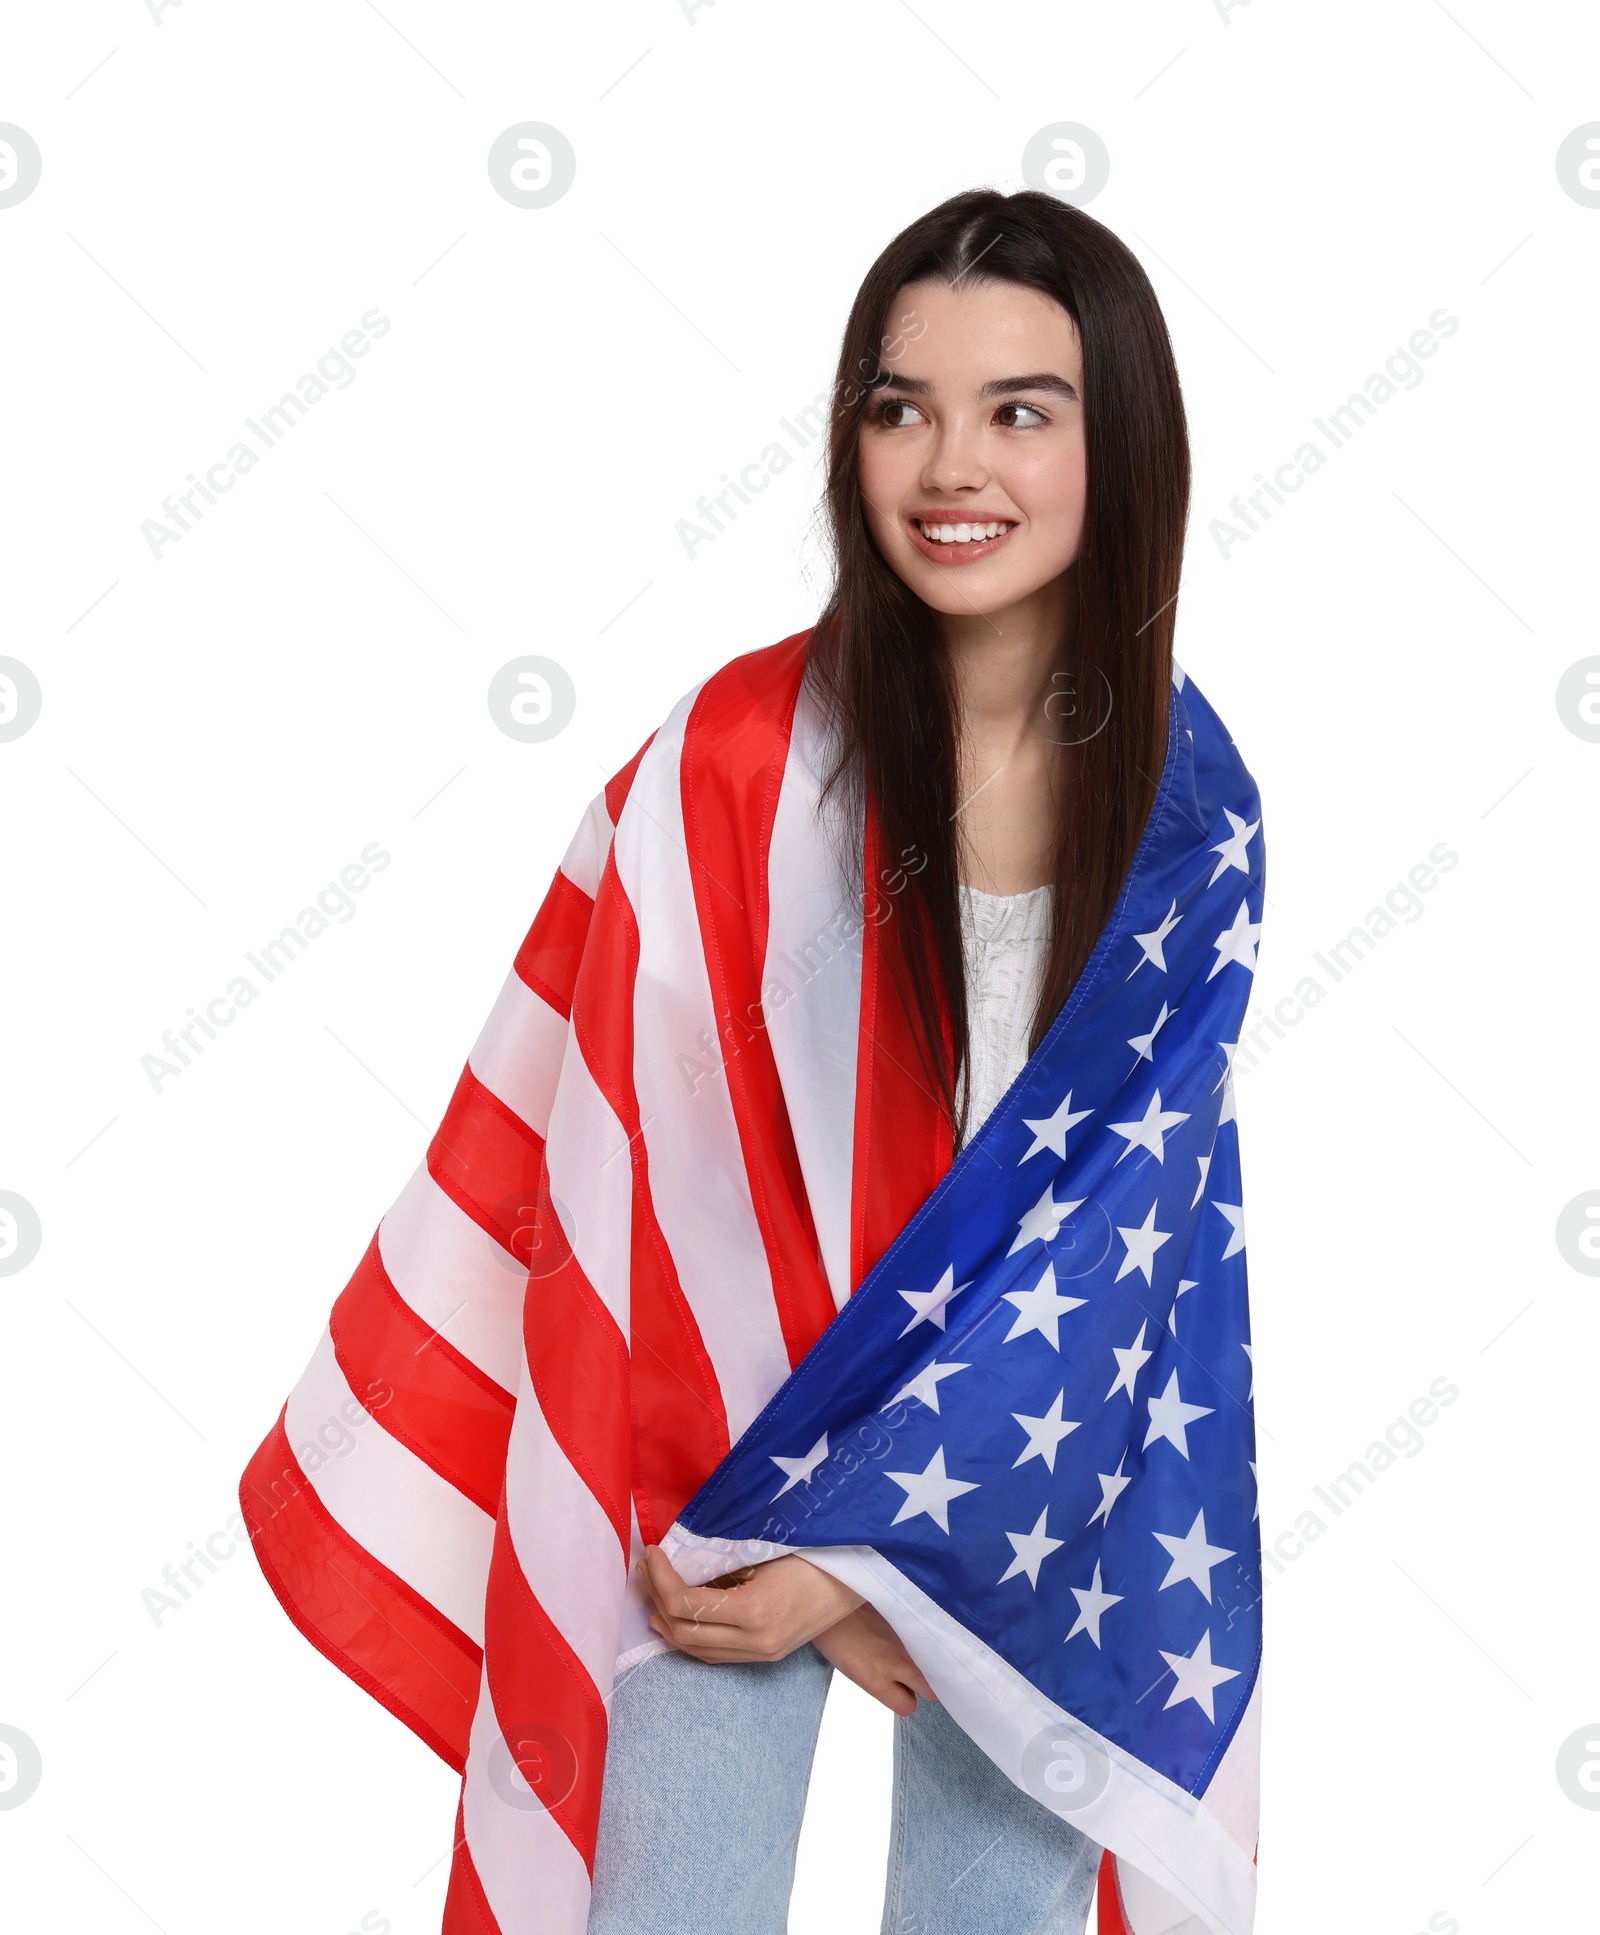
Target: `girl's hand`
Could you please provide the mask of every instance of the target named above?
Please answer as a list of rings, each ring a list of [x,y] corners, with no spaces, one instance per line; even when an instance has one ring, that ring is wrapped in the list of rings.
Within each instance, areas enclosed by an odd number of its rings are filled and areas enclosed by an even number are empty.
[[[807,1561],[793,1554],[756,1566],[742,1582],[726,1588],[689,1588],[659,1547],[646,1547],[641,1564],[642,1579],[657,1609],[649,1625],[676,1648],[710,1664],[780,1660],[863,1605],[862,1596]]]
[[[886,1620],[871,1604],[864,1603],[814,1640],[817,1650],[847,1677],[897,1714],[908,1716],[915,1711],[918,1699],[936,1699],[936,1695]]]

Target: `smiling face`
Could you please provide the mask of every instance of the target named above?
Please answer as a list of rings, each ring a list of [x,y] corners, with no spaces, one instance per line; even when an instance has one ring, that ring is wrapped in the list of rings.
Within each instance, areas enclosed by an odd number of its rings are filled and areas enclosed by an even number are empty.
[[[915,312],[927,326],[894,357],[889,384],[873,394],[860,432],[859,477],[869,528],[883,559],[925,604],[954,618],[994,615],[1028,600],[1062,577],[1079,555],[1087,488],[1081,349],[1073,320],[1053,298],[1015,282],[969,282],[958,288],[939,282],[918,282],[899,292],[891,313]]]

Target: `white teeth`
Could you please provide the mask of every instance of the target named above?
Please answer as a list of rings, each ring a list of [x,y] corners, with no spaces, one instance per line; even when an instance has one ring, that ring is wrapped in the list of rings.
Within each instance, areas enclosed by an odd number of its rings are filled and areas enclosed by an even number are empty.
[[[958,543],[982,541],[997,536],[1013,527],[1007,521],[992,521],[985,523],[932,524],[924,522],[920,524],[923,535],[929,542]]]

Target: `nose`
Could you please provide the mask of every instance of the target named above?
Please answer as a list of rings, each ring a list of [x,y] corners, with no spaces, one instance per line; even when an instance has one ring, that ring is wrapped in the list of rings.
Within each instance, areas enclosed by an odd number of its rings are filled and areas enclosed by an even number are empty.
[[[931,496],[953,495],[958,492],[982,490],[990,482],[990,474],[982,455],[981,427],[976,417],[959,412],[940,421],[928,455],[921,480],[924,490]]]

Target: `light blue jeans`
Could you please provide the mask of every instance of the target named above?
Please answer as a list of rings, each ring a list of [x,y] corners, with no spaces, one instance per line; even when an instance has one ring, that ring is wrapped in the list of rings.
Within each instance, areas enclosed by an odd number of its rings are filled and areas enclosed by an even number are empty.
[[[774,1664],[706,1664],[674,1651],[649,1658],[618,1680],[613,1695],[588,1935],[784,1935],[806,1793],[832,1668],[811,1645]],[[913,1717],[896,1720],[892,1831],[882,1935],[1083,1935],[1101,1849],[1007,1780],[936,1702],[922,1701]]]

